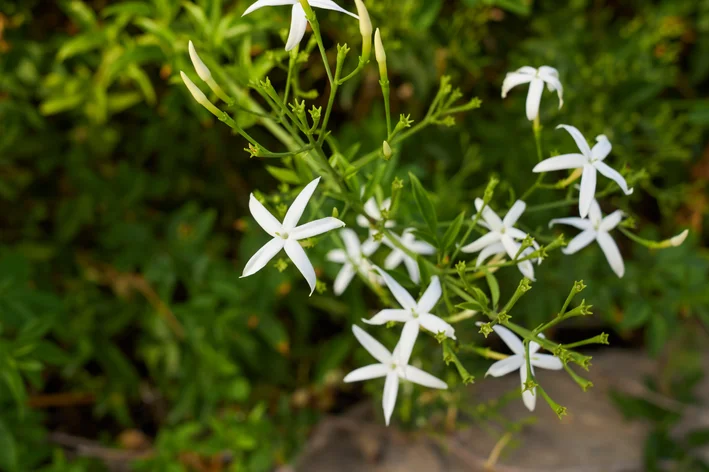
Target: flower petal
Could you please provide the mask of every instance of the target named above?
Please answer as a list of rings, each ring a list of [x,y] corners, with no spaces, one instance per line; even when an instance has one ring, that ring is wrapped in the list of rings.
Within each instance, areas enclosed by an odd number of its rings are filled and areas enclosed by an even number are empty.
[[[353,324],[352,329],[353,333],[362,346],[378,361],[384,364],[390,364],[392,360],[392,354],[378,341],[368,333],[358,326]]]
[[[552,219],[549,224],[549,228],[557,224],[562,224],[571,226],[582,230],[591,229],[593,226],[590,220],[582,218],[576,217],[568,217],[566,218]]]
[[[366,239],[361,245],[361,254],[367,257],[371,256],[380,247],[381,243],[371,238]]]
[[[596,239],[596,231],[593,229],[587,229],[582,232],[572,239],[565,248],[562,249],[562,252],[567,255],[573,254],[584,248]]]
[[[456,339],[455,330],[451,325],[440,318],[438,316],[429,313],[425,314],[419,314],[420,325],[428,331],[434,334],[441,332],[445,333],[446,337],[453,339]]]
[[[381,212],[376,200],[373,196],[364,204],[364,210],[367,215],[372,218],[376,220],[381,220],[382,218]]]
[[[566,154],[553,157],[544,160],[539,163],[533,168],[533,172],[537,173],[568,169],[573,169],[583,167],[587,160],[583,155],[576,153]]]
[[[379,268],[377,268],[380,274],[389,288],[393,295],[404,309],[409,310],[416,308],[416,302],[411,296],[399,283],[383,270]]]
[[[241,16],[245,16],[261,8],[269,6],[274,6],[291,5],[295,4],[299,0],[258,0],[249,7]]]
[[[310,295],[314,292],[316,284],[316,275],[313,267],[304,250],[296,240],[289,239],[285,243],[284,248],[286,253],[294,264],[305,278],[311,290]]]
[[[416,311],[419,313],[430,313],[442,295],[442,290],[440,280],[437,276],[431,276],[431,282],[426,290],[418,302]]]
[[[542,368],[550,370],[559,370],[563,369],[563,365],[562,361],[558,358],[552,355],[544,354],[535,354],[531,356],[531,363],[533,366]]]
[[[533,121],[538,117],[542,93],[544,88],[544,82],[539,78],[534,78],[530,83],[526,104],[526,112],[528,120]]]
[[[396,372],[389,372],[386,377],[382,402],[386,425],[388,426],[395,406],[398,392],[399,382],[399,378]]]
[[[579,130],[575,127],[568,125],[564,125],[562,124],[557,126],[557,129],[562,128],[566,130],[573,138],[582,154],[587,157],[591,157],[591,150],[586,140]]]
[[[516,265],[522,274],[524,276],[532,281],[535,281],[534,270],[534,266],[530,260],[526,260],[519,263]]]
[[[594,229],[601,224],[603,218],[602,214],[601,209],[596,199],[594,199],[591,203],[589,210],[588,218],[591,224]]]
[[[381,364],[374,364],[366,366],[354,370],[344,377],[343,382],[348,383],[378,378],[386,376],[391,371],[391,367],[389,365]]]
[[[336,277],[333,283],[333,293],[337,296],[341,295],[346,289],[351,282],[355,275],[356,271],[350,263],[345,263]]]
[[[519,85],[525,84],[530,82],[534,79],[534,75],[516,72],[509,72],[506,76],[503,82],[501,96],[505,99],[509,91],[513,88]]]
[[[527,236],[529,234],[522,231],[517,228],[511,227],[506,229],[506,234],[509,236],[514,239],[520,240],[524,240]]]
[[[345,223],[336,218],[330,217],[319,219],[294,228],[290,233],[290,239],[299,240],[305,239],[319,235],[335,229],[341,228],[345,226]]]
[[[405,244],[408,249],[415,253],[423,255],[431,255],[436,253],[436,248],[424,241],[412,241]]]
[[[609,264],[618,277],[622,278],[624,274],[624,261],[616,243],[610,235],[604,231],[600,231],[597,236],[597,240],[606,257]]]
[[[622,176],[621,174],[603,162],[598,161],[594,163],[595,168],[603,175],[608,178],[616,182],[627,196],[633,193],[633,189],[628,187],[626,180]]]
[[[405,379],[423,386],[431,388],[443,389],[447,389],[448,387],[446,383],[434,376],[416,367],[408,365],[404,367],[404,377]]]
[[[590,164],[584,165],[581,181],[579,200],[579,212],[581,217],[585,218],[588,214],[591,205],[594,199],[596,187],[596,168]]]
[[[360,241],[355,231],[351,229],[344,229],[338,232],[344,244],[347,253],[352,259],[356,259],[360,257],[361,250],[360,249]]]
[[[547,66],[543,66],[539,68],[539,76],[543,81],[547,83],[549,91],[556,91],[559,99],[559,109],[561,109],[563,105],[563,87],[559,79],[558,72],[557,70],[551,67]]]
[[[521,200],[517,200],[510,209],[507,213],[503,219],[503,224],[507,227],[513,227],[517,222],[526,209],[526,203]]]
[[[592,159],[602,161],[609,155],[612,149],[612,145],[608,139],[605,135],[600,135],[595,138],[597,142],[591,150],[591,155]]]
[[[497,242],[499,243],[494,243],[487,246],[481,250],[478,256],[476,263],[476,267],[478,267],[488,258],[494,255],[505,253],[505,249],[501,242]]]
[[[473,253],[481,250],[491,245],[493,245],[500,240],[500,233],[494,231],[486,234],[469,244],[461,248],[461,251],[465,253]]]
[[[524,385],[527,380],[527,369],[526,364],[522,364],[524,365],[520,368],[520,373],[522,394],[523,404],[527,407],[529,411],[534,411],[536,404],[536,395],[537,391],[536,387],[531,390],[524,391]]]
[[[493,363],[485,374],[486,378],[489,374],[494,377],[500,377],[506,375],[511,372],[515,371],[521,368],[524,363],[523,356],[515,354],[511,356]]]
[[[306,32],[308,21],[304,9],[300,3],[293,4],[292,11],[291,22],[289,34],[285,48],[286,51],[290,51],[296,47],[302,40]],[[293,223],[297,225],[297,220]]]
[[[357,15],[348,11],[341,7],[331,0],[309,0],[309,4],[314,7],[336,11],[344,13],[357,19],[360,19]]]
[[[609,215],[604,218],[600,224],[599,228],[600,230],[608,232],[616,228],[621,221],[624,215],[624,212],[620,210],[616,210],[616,211]]]
[[[253,194],[250,194],[249,208],[252,215],[261,228],[274,238],[277,232],[282,232],[282,226],[280,222],[257,200]]]
[[[386,257],[384,262],[384,266],[387,270],[391,270],[399,266],[403,262],[405,254],[401,250],[397,248],[393,248],[390,254]]]
[[[340,249],[335,249],[330,251],[326,255],[326,259],[331,262],[342,264],[348,263],[348,256],[344,250]]]
[[[480,212],[482,208],[482,216],[485,221],[489,226],[491,230],[498,231],[502,229],[503,227],[502,221],[498,215],[486,204],[483,210],[484,201],[480,198],[476,198],[475,203],[476,210]]]
[[[357,224],[361,227],[368,228],[370,227],[369,222],[369,220],[363,215],[357,215],[356,220]]]
[[[407,322],[413,319],[413,314],[410,310],[398,309],[383,309],[371,318],[369,319],[362,319],[363,322],[372,325],[382,325],[389,322]]]
[[[493,329],[514,354],[524,355],[525,350],[522,341],[512,331],[505,327],[500,325],[494,325]]]
[[[303,189],[296,198],[290,207],[284,219],[283,224],[284,229],[288,232],[292,231],[297,225],[302,215],[320,180],[320,176],[307,185]],[[300,6],[299,2],[296,6]]]
[[[514,260],[518,253],[521,245],[513,240],[508,234],[502,234],[500,240],[506,251],[510,259]]]
[[[418,336],[420,324],[418,320],[410,320],[404,324],[399,341],[392,355],[394,360],[400,364],[398,365],[407,365],[408,363],[416,341]]]
[[[249,259],[243,271],[241,278],[250,276],[262,269],[271,259],[283,249],[284,245],[284,240],[277,237],[267,243]]]
[[[409,274],[411,280],[416,284],[420,284],[420,270],[417,261],[408,255],[404,254],[403,261],[406,267]]]

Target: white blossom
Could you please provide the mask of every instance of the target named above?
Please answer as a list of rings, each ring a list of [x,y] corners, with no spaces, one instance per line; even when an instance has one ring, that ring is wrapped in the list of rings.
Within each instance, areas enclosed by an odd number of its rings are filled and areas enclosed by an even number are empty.
[[[625,180],[620,174],[602,161],[611,153],[612,145],[605,135],[596,136],[596,144],[591,149],[586,140],[576,127],[565,125],[559,125],[557,129],[562,128],[568,131],[576,143],[581,153],[566,154],[546,159],[535,166],[532,172],[546,172],[558,170],[582,168],[583,172],[581,179],[581,183],[579,199],[579,214],[584,219],[588,214],[591,203],[594,198],[596,187],[597,172],[614,181],[618,184],[626,195],[632,194],[634,189],[629,189]]]
[[[251,194],[250,197],[249,208],[255,220],[273,239],[256,252],[247,263],[242,274],[242,278],[252,275],[260,270],[283,249],[294,264],[305,278],[311,289],[311,296],[315,288],[316,282],[316,275],[314,269],[305,252],[298,241],[322,234],[333,229],[344,227],[345,223],[336,218],[330,217],[320,219],[298,226],[299,221],[320,180],[319,176],[307,185],[296,198],[286,214],[282,224]]]
[[[502,220],[492,209],[486,205],[482,211],[482,221],[478,223],[489,230],[489,232],[461,249],[464,253],[471,253],[480,252],[477,261],[477,267],[488,258],[494,255],[505,253],[513,260],[519,251],[521,246],[517,241],[524,240],[528,235],[514,226],[527,207],[524,201],[517,200]],[[530,280],[534,280],[534,269],[531,260],[526,260],[517,264],[521,273]],[[540,247],[535,241],[532,247],[526,248],[520,255],[521,259]],[[483,200],[479,198],[475,202],[476,210],[480,212],[484,204]],[[541,264],[541,257],[537,260]]]
[[[502,98],[505,98],[510,90],[516,86],[529,83],[529,88],[526,105],[526,111],[527,117],[531,122],[537,118],[539,113],[540,103],[545,82],[550,92],[556,91],[559,99],[559,108],[563,107],[563,88],[556,69],[548,66],[543,66],[538,69],[529,66],[525,66],[513,72],[508,73],[504,80],[502,88]]]
[[[305,12],[299,0],[258,0],[247,9],[242,16],[247,15],[261,8],[268,6],[273,6],[292,5],[292,13],[290,31],[285,50],[290,51],[298,45],[304,36],[308,23]],[[358,16],[344,9],[331,0],[308,0],[309,4],[314,7],[341,12],[358,19]]]
[[[380,244],[369,238],[361,244],[357,235],[352,229],[343,229],[339,233],[344,243],[346,249],[335,249],[330,251],[326,257],[329,261],[341,264],[343,265],[334,282],[333,289],[334,294],[339,296],[343,293],[358,272],[363,276],[367,277],[373,271],[374,267],[368,259],[378,248]]]
[[[521,340],[510,330],[500,325],[494,325],[493,329],[510,349],[514,354],[491,365],[485,375],[491,375],[494,377],[500,377],[519,369],[522,388],[522,396],[524,405],[531,411],[535,410],[536,400],[536,387],[530,390],[525,391],[525,383],[527,380],[527,371],[526,354],[524,346]],[[540,345],[533,341],[529,344],[530,366],[533,375],[535,366],[541,368],[552,370],[559,370],[563,368],[563,364],[561,360],[552,355],[544,354],[539,354]],[[539,337],[544,337],[540,333]],[[483,323],[476,323],[479,325]]]
[[[357,326],[353,325],[353,333],[363,347],[376,359],[378,363],[359,368],[351,372],[344,378],[344,382],[353,382],[386,377],[383,395],[383,408],[386,424],[388,427],[396,402],[400,378],[431,388],[447,389],[447,383],[416,367],[408,365],[413,347],[402,336],[392,354],[385,347],[370,335]]]
[[[358,215],[356,219],[358,225],[362,227],[372,229],[368,217],[376,222],[380,222],[383,219],[382,212],[390,210],[391,202],[390,198],[385,199],[380,206],[375,198],[376,197],[371,197],[365,203],[363,207],[366,215]],[[384,225],[385,228],[392,228],[395,226],[395,222],[391,220],[387,220]]]
[[[387,236],[383,240],[385,244],[391,248],[391,252],[384,261],[384,266],[387,270],[391,270],[397,267],[403,262],[407,270],[412,281],[418,284],[420,281],[420,271],[416,260],[391,241]],[[435,254],[436,250],[433,246],[423,241],[417,241],[411,229],[407,229],[402,233],[401,237],[391,234],[398,242],[402,246],[414,253],[424,255],[428,255]]]
[[[430,313],[442,295],[442,290],[439,278],[435,275],[431,279],[431,283],[417,303],[407,291],[387,273],[379,268],[377,268],[384,281],[400,305],[402,309],[384,309],[368,320],[363,320],[366,324],[377,325],[382,325],[391,321],[405,323],[401,335],[401,341],[405,346],[414,345],[421,327],[434,334],[443,333],[449,338],[456,339],[454,328],[449,324],[437,316]]]
[[[561,251],[568,255],[573,254],[587,246],[593,241],[597,241],[605,255],[608,262],[614,272],[621,278],[623,277],[625,268],[621,254],[614,240],[609,234],[621,221],[624,215],[622,211],[618,210],[603,218],[600,207],[595,198],[591,203],[588,218],[582,218],[574,217],[555,219],[551,220],[549,224],[550,227],[556,224],[563,224],[575,227],[583,231],[570,241],[568,245]]]

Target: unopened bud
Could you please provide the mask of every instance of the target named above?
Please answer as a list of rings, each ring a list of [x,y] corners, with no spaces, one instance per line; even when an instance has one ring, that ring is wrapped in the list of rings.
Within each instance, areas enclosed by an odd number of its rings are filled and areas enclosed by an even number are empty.
[[[221,111],[207,99],[206,95],[199,89],[183,71],[180,71],[181,78],[187,87],[189,91],[195,100],[213,114],[218,117],[222,115]]]
[[[380,78],[383,81],[388,81],[388,76],[386,60],[386,54],[381,38],[381,33],[378,27],[375,32],[375,56],[378,63],[379,64]]]
[[[392,154],[392,150],[388,142],[384,140],[383,145],[383,154],[385,158],[385,159],[389,160],[391,158]]]
[[[689,233],[689,229],[685,229],[683,232],[675,236],[670,239],[670,242],[673,247],[677,247],[681,245],[686,239]]]
[[[207,82],[212,78],[211,72],[204,63],[199,56],[191,40],[190,40],[188,44],[188,49],[190,58],[195,69],[198,75],[203,81]]]
[[[367,9],[362,0],[355,0],[357,10],[359,18],[360,31],[362,38],[362,58],[364,62],[368,61],[371,54],[372,38],[373,27]]]

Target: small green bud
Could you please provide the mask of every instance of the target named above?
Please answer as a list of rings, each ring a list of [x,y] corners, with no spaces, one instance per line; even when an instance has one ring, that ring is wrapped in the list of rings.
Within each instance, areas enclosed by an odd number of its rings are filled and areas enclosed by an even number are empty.
[[[386,140],[384,141],[383,142],[383,148],[382,146],[383,153],[385,160],[389,160],[391,158],[392,154],[392,150],[388,142]]]
[[[511,315],[503,311],[497,315],[497,321],[499,324],[503,324],[503,325],[511,320]]]
[[[339,216],[339,212],[337,208],[338,207],[333,207],[332,211],[332,215],[330,215],[334,218],[338,218]]]
[[[317,280],[315,290],[316,290],[318,294],[322,294],[326,292],[327,288],[327,284],[323,281],[319,280]]]
[[[274,265],[274,266],[279,272],[283,272],[288,268],[288,264],[287,260],[283,258],[279,258]]]
[[[498,185],[499,181],[500,180],[495,177],[491,177],[485,190],[483,200],[486,206],[491,201],[493,196],[495,187]]]
[[[583,291],[586,287],[586,286],[583,281],[584,280],[579,280],[581,281],[576,281],[574,284],[574,291],[575,293],[579,293]]]
[[[480,325],[480,328],[479,333],[483,334],[486,339],[490,333],[491,334],[493,331],[492,325],[488,322],[489,323],[484,323]]]
[[[385,327],[389,329],[392,328],[393,328],[398,324],[394,321],[390,321],[386,323]]]
[[[435,338],[438,342],[440,344],[444,342],[447,338],[445,331],[442,331],[435,334]]]

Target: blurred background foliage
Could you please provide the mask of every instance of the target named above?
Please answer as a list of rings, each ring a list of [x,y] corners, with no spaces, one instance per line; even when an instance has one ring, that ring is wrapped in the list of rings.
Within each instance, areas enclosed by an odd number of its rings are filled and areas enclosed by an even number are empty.
[[[0,1],[0,470],[89,471],[104,467],[95,459],[70,457],[78,437],[134,454],[139,470],[267,470],[292,458],[321,414],[340,411],[362,394],[339,384],[344,370],[359,361],[348,325],[368,314],[373,301],[359,282],[337,300],[327,291],[308,299],[301,277],[291,268],[238,280],[245,260],[264,240],[247,216],[247,196],[252,190],[274,191],[278,185],[259,162],[243,151],[246,143],[198,106],[179,83],[179,70],[191,71],[186,42],[192,38],[211,70],[244,107],[259,105],[246,93],[248,79],[270,77],[274,84],[284,83],[288,58],[283,49],[291,9],[274,7],[241,19],[249,0]],[[572,258],[551,257],[539,270],[534,296],[522,300],[515,320],[532,327],[555,312],[573,280],[582,278],[589,287],[583,296],[595,307],[594,327],[613,331],[612,343],[645,348],[650,356],[666,354],[669,346],[693,347],[692,332],[709,327],[709,259],[706,252],[709,168],[709,2],[705,0],[572,0],[567,2],[519,0],[366,0],[375,26],[381,26],[388,53],[394,112],[422,118],[444,72],[468,96],[480,96],[484,106],[451,126],[426,129],[404,145],[396,175],[418,174],[437,199],[440,220],[452,219],[480,196],[491,172],[502,178],[493,207],[505,208],[529,186],[536,157],[531,127],[524,115],[525,90],[513,90],[503,103],[499,91],[505,72],[524,65],[557,67],[565,88],[565,107],[559,111],[551,94],[542,98],[545,153],[569,151],[572,142],[554,128],[559,122],[575,125],[588,137],[606,133],[614,144],[613,160],[633,176],[636,191],[631,198],[608,197],[601,203],[608,209],[618,206],[633,216],[640,236],[662,240],[690,227],[690,239],[680,248],[657,252],[620,240],[628,271],[621,281],[611,273],[598,247],[589,248]],[[370,66],[361,77],[346,84],[336,108],[333,125],[342,149],[369,151],[380,146],[384,124],[376,67]],[[572,203],[546,210],[543,205],[566,198],[561,191],[536,192],[524,220],[529,229],[553,237],[546,224],[550,218],[574,214]],[[302,66],[298,94],[319,105],[326,99],[325,72],[316,53]],[[360,42],[357,24],[346,16],[319,13],[328,45],[347,42],[356,51]],[[235,115],[260,141],[278,147],[268,130],[236,107]],[[338,269],[324,263],[325,248],[315,247],[313,260],[328,282]],[[500,274],[504,297],[517,286],[518,274],[513,269]],[[429,415],[405,405],[403,415],[420,423]],[[694,376],[696,364],[681,363],[691,371],[668,374]]]

